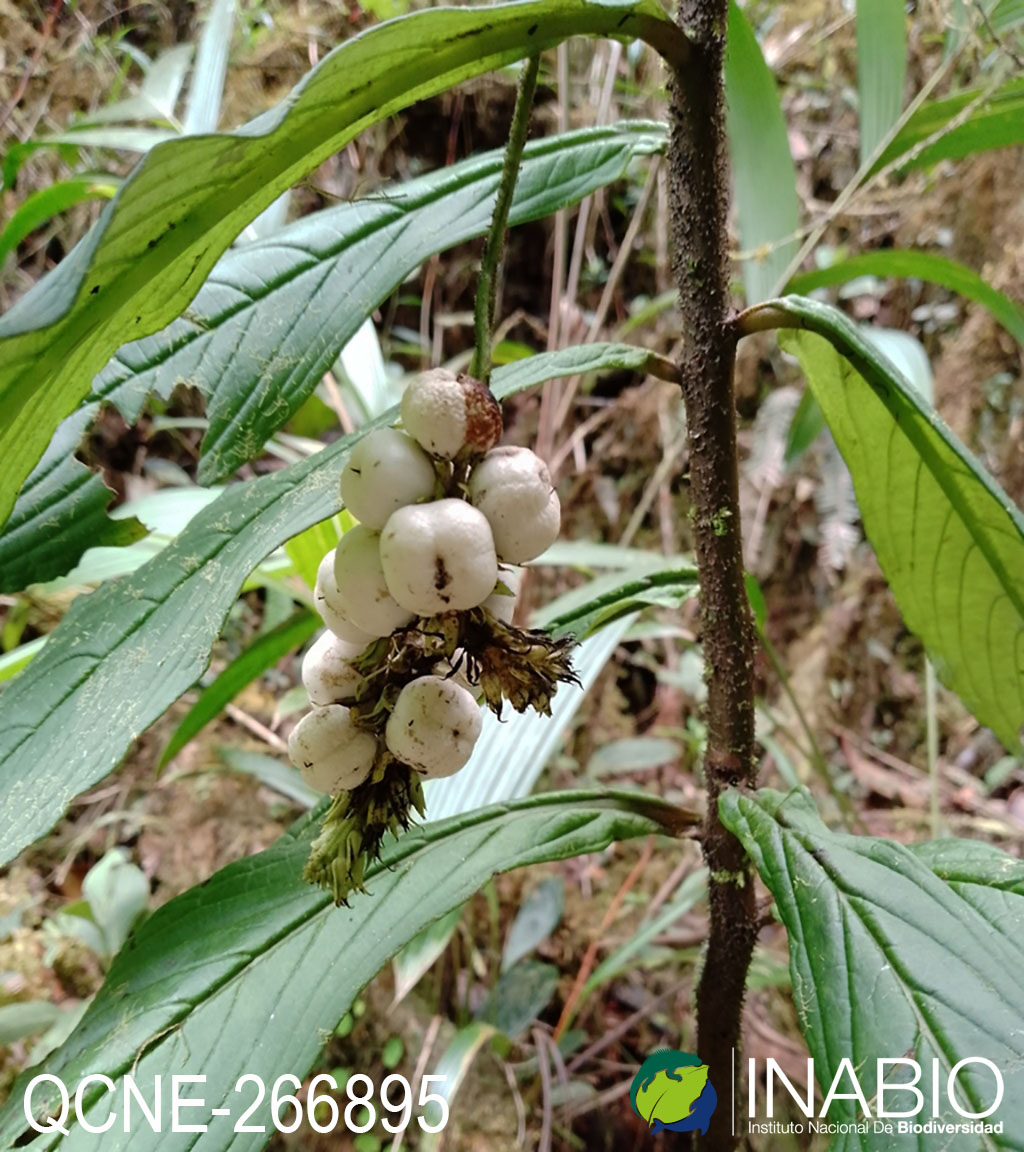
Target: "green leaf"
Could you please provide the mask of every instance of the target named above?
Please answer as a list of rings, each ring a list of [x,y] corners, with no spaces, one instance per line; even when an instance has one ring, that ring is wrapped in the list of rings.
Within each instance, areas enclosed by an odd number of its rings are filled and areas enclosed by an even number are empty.
[[[734,0],[730,0],[725,71],[728,137],[741,249],[748,255],[741,266],[747,303],[754,304],[773,294],[796,251],[800,208],[796,187],[796,175],[775,79],[765,62],[752,28]]]
[[[829,266],[795,276],[787,285],[787,290],[797,294],[806,294],[820,287],[848,282],[862,275],[873,275],[881,277],[911,277],[942,286],[985,307],[1000,324],[1024,346],[1024,311],[1009,297],[990,286],[987,281],[969,268],[957,262],[936,254],[913,250],[889,249],[884,251],[864,253],[840,260]]]
[[[338,479],[353,443],[373,427],[385,425],[398,416],[394,408],[377,421],[310,458],[250,482],[230,486],[200,512],[162,553],[135,571],[75,601],[41,652],[0,695],[0,857],[10,859],[54,824],[74,797],[116,767],[135,739],[202,675],[228,612],[249,573],[287,538],[340,511]],[[651,354],[625,345],[597,344],[538,355],[494,371],[493,387],[499,398],[559,376],[627,368],[642,371]]]
[[[532,960],[524,960],[502,974],[481,1011],[480,1018],[489,1023],[511,1040],[519,1039],[538,1018],[557,991],[560,973],[555,965]]]
[[[902,109],[907,60],[906,15],[904,5],[895,0],[857,0],[856,9],[857,53],[860,144],[860,159],[862,165],[871,157],[896,122]]]
[[[433,1090],[449,1103],[449,1113],[452,1101],[481,1048],[495,1036],[494,1027],[477,1020],[457,1031],[430,1074],[441,1077]],[[424,1114],[427,1124],[436,1129],[442,1120],[441,1106],[430,1104]],[[439,1134],[423,1133],[420,1138],[420,1148],[431,1149],[439,1146],[441,1139]]]
[[[677,810],[661,801],[633,794],[580,791],[534,798],[419,827],[386,845],[382,861],[369,870],[369,895],[355,898],[349,908],[333,908],[324,892],[303,883],[300,874],[323,809],[300,821],[269,850],[234,863],[153,913],[113,963],[108,978],[75,1033],[46,1064],[46,1070],[71,1084],[87,1073],[102,1072],[117,1080],[130,1072],[151,1100],[153,1077],[196,1068],[206,1076],[203,1095],[209,1107],[230,1106],[234,1118],[204,1117],[210,1127],[204,1135],[187,1134],[174,1145],[204,1152],[230,1147],[260,1148],[266,1137],[240,1141],[231,1128],[252,1097],[234,1094],[235,1082],[242,1073],[261,1075],[269,1086],[282,1071],[303,1076],[322,1051],[324,1034],[330,1034],[364,985],[395,952],[432,921],[464,902],[493,874],[524,865],[599,851],[614,841],[677,830]],[[0,1139],[7,1148],[26,1127],[21,1091],[35,1068],[14,1089],[0,1117]],[[61,1149],[95,1148],[95,1136],[75,1126]],[[141,1130],[130,1136],[132,1150],[163,1144],[166,1136],[147,1139]],[[93,1124],[110,1104],[110,1097],[85,1101]],[[268,1123],[269,1095],[251,1121]],[[41,1108],[45,1089],[34,1098]],[[105,1139],[117,1148],[113,1131]]]
[[[1009,900],[1010,896],[1024,897],[1024,862],[985,842],[954,839],[941,839],[908,846],[919,859],[964,898],[973,900],[979,908],[983,905],[993,911],[1003,908],[1019,909],[1020,905]],[[1012,918],[994,926],[1003,933],[1012,930]],[[1009,902],[999,900],[998,892],[1006,893]]]
[[[94,375],[125,340],[155,331],[185,309],[235,235],[284,191],[370,125],[419,100],[573,36],[639,35],[667,52],[687,43],[655,0],[526,0],[498,7],[426,10],[371,29],[341,44],[313,69],[286,100],[234,133],[183,138],[158,144],[145,155],[87,236],[54,272],[35,285],[0,321],[0,457],[5,463],[0,485],[0,522],[7,519],[20,485],[41,456],[57,424],[83,400]]]
[[[334,548],[338,540],[338,532],[331,519],[326,519],[312,526],[285,543],[285,550],[297,573],[310,590],[314,589],[319,565],[327,552]]]
[[[313,611],[301,610],[260,636],[221,672],[213,682],[207,687],[179,725],[163,750],[158,765],[161,769],[211,721],[221,714],[224,708],[242,690],[289,653],[295,651],[323,625],[319,617]]]
[[[825,425],[825,419],[820,407],[811,390],[807,388],[803,393],[791,420],[787,434],[784,458],[785,466],[789,468],[802,457],[821,432]]]
[[[44,1032],[54,1024],[61,1016],[61,1009],[56,1005],[48,1001],[23,1001],[0,1005],[0,1045],[9,1045],[28,1036]]]
[[[400,203],[391,198],[346,205],[308,217],[268,241],[228,252],[188,313],[160,334],[124,347],[96,381],[96,392],[119,406],[128,420],[135,420],[150,389],[166,397],[182,378],[216,392],[221,381],[233,397],[239,388],[246,401],[224,400],[225,410],[236,409],[227,438],[235,455],[256,452],[286,414],[277,404],[278,368],[286,359],[295,375],[290,384],[304,395],[323,374],[359,317],[356,303],[371,310],[417,263],[456,238],[480,234],[486,228],[502,156],[493,152],[405,185]],[[638,124],[584,131],[529,146],[512,213],[513,223],[578,199],[622,174],[632,157],[664,146],[664,130],[658,125]],[[87,543],[100,543],[83,530],[77,503],[46,507],[33,519],[34,499],[25,488],[10,521],[21,529],[10,555],[25,558],[11,583],[17,587],[63,574],[75,565]],[[83,469],[69,452],[48,452],[45,472],[50,485],[58,491],[84,482]],[[343,310],[336,329],[326,332],[317,320],[311,332],[306,327],[323,297],[320,285],[331,277],[339,281]],[[36,539],[63,559],[38,575],[32,567]],[[68,418],[74,430],[58,429],[61,442],[85,429],[96,405]],[[278,264],[287,256],[287,269],[269,285],[264,274],[269,261]],[[262,408],[254,395],[253,382],[270,372]],[[235,324],[245,327],[250,336],[239,348]],[[324,261],[310,265],[309,251],[324,252]],[[217,472],[216,455],[201,470]],[[29,485],[45,470],[38,466]],[[637,371],[644,369],[636,349]]]
[[[96,381],[96,392],[119,406],[128,420],[135,420],[149,390],[167,397],[182,378],[219,395],[228,424],[224,437],[231,459],[218,466],[218,449],[201,466],[202,473],[228,473],[248,455],[260,451],[264,441],[288,416],[278,387],[298,401],[314,387],[360,320],[360,309],[372,310],[419,262],[446,245],[485,231],[503,157],[497,152],[474,158],[403,186],[401,197],[348,204],[308,217],[266,241],[228,252],[187,314],[161,333],[124,347]],[[622,175],[632,157],[658,150],[665,144],[662,126],[641,123],[581,131],[528,146],[511,216],[517,224],[574,201]],[[9,553],[18,564],[7,591],[68,572],[89,544],[102,543],[76,503],[43,506],[34,517],[35,503],[28,486],[19,499],[10,523],[20,529]],[[51,451],[30,479],[30,487],[42,473],[57,492],[85,482],[84,469],[67,451]],[[313,577],[325,547],[314,557],[316,542],[299,536],[287,546],[304,577]],[[335,326],[326,331],[318,318],[326,281],[336,282],[342,312]],[[62,443],[85,427],[97,407],[77,411],[57,434]],[[34,570],[36,540],[54,553],[54,564],[38,573]],[[269,261],[278,265],[287,262],[271,284],[264,275]],[[645,371],[646,354],[636,348],[632,365]],[[250,334],[241,348],[236,340],[239,325]],[[0,559],[4,554],[5,535],[0,535]],[[312,263],[310,253],[322,253],[323,259]],[[325,528],[310,529],[319,538]]]
[[[94,383],[95,394],[115,404],[132,421],[150,390],[165,397],[184,379],[209,395],[209,427],[203,442],[199,478],[202,483],[228,476],[263,449],[264,442],[301,406],[370,313],[426,259],[445,248],[483,234],[489,225],[504,156],[499,149],[408,182],[393,191],[312,214],[271,236],[227,253],[186,313],[159,334],[123,347]],[[643,122],[587,130],[533,142],[526,148],[509,222],[519,224],[545,216],[620,178],[632,159],[664,148],[664,127]]]
[[[741,841],[773,896],[788,933],[794,1001],[824,1092],[846,1057],[863,1075],[865,1094],[874,1101],[876,1059],[911,1057],[924,1066],[923,1089],[930,1083],[931,1059],[938,1060],[943,1089],[952,1066],[962,1058],[986,1057],[998,1067],[1006,1085],[1002,1105],[989,1121],[1004,1123],[1003,1135],[935,1135],[950,1152],[1024,1148],[1024,1066],[1020,1059],[1020,1038],[1024,1025],[1018,973],[1024,970],[1024,895],[989,885],[970,848],[958,866],[950,846],[930,850],[933,860],[944,854],[947,872],[966,871],[967,881],[946,882],[923,861],[921,850],[866,836],[833,834],[821,822],[806,791],[783,795],[765,790],[752,797],[729,791],[718,802],[723,822]],[[978,1113],[993,1103],[993,1074],[969,1063],[957,1076],[961,1106]],[[838,1152],[875,1152],[877,1136],[846,1134],[830,1146]],[[893,1152],[917,1152],[932,1136],[886,1134],[885,1147]],[[829,1122],[854,1121],[858,1102],[838,1099],[829,1107]],[[913,1107],[913,1100],[895,1088],[885,1098],[889,1109]],[[943,1090],[937,1101],[942,1122],[964,1122],[951,1108]],[[1021,882],[1024,865],[1004,856],[1003,875]],[[850,1091],[848,1075],[839,1091]],[[930,1104],[920,1121],[931,1118]]]
[[[1015,78],[990,95],[978,90],[967,91],[945,99],[926,103],[911,116],[870,171],[872,176],[893,161],[900,160],[899,171],[906,171],[928,167],[944,159],[958,159],[974,153],[1024,144],[1024,78]]]
[[[116,846],[110,850],[90,869],[82,884],[83,897],[87,901],[92,918],[102,934],[106,956],[113,956],[120,950],[133,926],[147,907],[150,893],[149,882],[142,870],[132,863],[126,850]]]
[[[796,296],[768,304],[786,322],[810,331],[779,333],[782,346],[798,357],[852,476],[864,526],[909,628],[922,639],[941,679],[957,692],[982,723],[992,728],[1009,749],[1017,748],[1024,714],[1024,617],[1024,516],[912,387],[847,318],[833,309]]]
[[[75,458],[74,454],[93,413],[84,408],[59,426],[55,437],[29,479],[0,537],[0,593],[10,593],[63,575],[75,566],[85,549],[98,546],[124,546],[147,535],[147,530],[135,517],[113,520],[105,512],[114,495],[99,476]]]
[[[108,199],[114,195],[120,182],[116,177],[98,174],[86,175],[69,180],[56,182],[30,194],[9,219],[0,236],[0,267],[11,252],[31,233],[58,214],[79,203],[100,198]]]
[[[581,639],[594,633],[608,623],[650,605],[665,605],[674,606],[695,593],[698,585],[698,575],[695,567],[656,572],[638,579],[621,582],[612,577],[616,582],[610,590],[547,621],[547,627],[555,637],[571,635]]]
[[[310,788],[303,780],[300,774],[290,764],[271,756],[236,746],[226,745],[218,747],[218,754],[229,771],[252,776],[265,786],[292,800],[297,807],[308,809],[315,807],[323,798],[323,794]],[[304,705],[308,704],[308,700],[304,700]]]
[[[535,950],[557,927],[562,917],[564,898],[564,880],[560,875],[543,880],[521,905],[509,929],[501,957],[501,972],[506,972],[520,960]]]

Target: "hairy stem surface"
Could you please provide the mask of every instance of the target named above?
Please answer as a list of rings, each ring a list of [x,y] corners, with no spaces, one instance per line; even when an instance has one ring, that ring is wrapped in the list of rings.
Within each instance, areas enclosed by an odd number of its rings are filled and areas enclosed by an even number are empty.
[[[754,627],[744,585],[738,492],[738,467],[733,378],[736,337],[730,309],[727,226],[728,186],[723,69],[728,0],[681,0],[677,21],[692,41],[688,66],[673,73],[671,88],[669,179],[673,269],[680,294],[684,344],[681,369],[688,428],[691,492],[695,522],[695,549],[701,587],[701,624],[708,683],[706,775],[708,805],[703,834],[703,849],[710,872],[710,925],[707,951],[696,999],[699,1053],[721,1095],[731,1081],[734,1050],[738,1048],[746,975],[757,932],[752,869],[739,842],[720,824],[717,800],[726,787],[754,785]],[[735,1148],[729,1107],[718,1107],[702,1146],[717,1151]]]

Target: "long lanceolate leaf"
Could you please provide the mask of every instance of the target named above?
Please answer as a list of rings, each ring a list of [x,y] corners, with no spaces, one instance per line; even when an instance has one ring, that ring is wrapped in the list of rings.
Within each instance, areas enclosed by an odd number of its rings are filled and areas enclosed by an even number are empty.
[[[117,404],[131,420],[150,390],[166,395],[183,379],[210,395],[209,428],[203,444],[199,477],[201,484],[225,477],[262,450],[263,444],[305,400],[368,315],[430,255],[484,233],[489,225],[503,160],[500,150],[464,161],[368,199],[316,213],[261,241],[227,254],[186,313],[159,334],[124,347],[94,383],[94,394]],[[535,142],[526,148],[509,220],[514,225],[542,218],[621,177],[632,158],[662,149],[665,130],[658,124],[636,123],[587,130]]]
[[[903,172],[932,165],[943,159],[958,159],[978,152],[1024,144],[1024,78],[1015,78],[992,93],[970,90],[939,101],[930,101],[917,110],[886,148],[872,170],[872,175],[893,162]]]
[[[874,153],[897,120],[902,107],[907,58],[906,15],[903,4],[890,0],[857,0],[856,10],[860,151],[861,164],[865,163]]]
[[[339,511],[338,479],[355,437],[347,438],[309,459],[249,483],[231,486],[195,517],[168,548],[138,570],[75,601],[40,655],[0,696],[0,858],[7,860],[53,825],[74,796],[116,767],[134,739],[202,675],[231,604],[251,570],[286,539]],[[492,386],[500,397],[558,376],[613,369],[644,370],[651,356],[644,349],[608,344],[568,349],[519,361],[495,372]],[[395,419],[394,409],[381,417],[380,424]]]
[[[1024,516],[903,377],[847,318],[833,309],[799,297],[787,297],[764,306],[789,325],[809,331],[780,333],[780,342],[799,359],[853,477],[863,523],[909,628],[921,637],[942,679],[959,694],[967,705],[1011,749],[1020,745],[1024,706]]]
[[[936,1129],[928,1135],[893,1131],[879,1138],[870,1122],[867,1133],[851,1131],[835,1136],[829,1152],[915,1152],[940,1147],[951,1152],[1024,1151],[1024,1062],[1020,1059],[1024,1020],[1019,976],[1024,967],[1024,864],[1001,852],[954,840],[917,850],[876,838],[833,834],[820,822],[806,793],[742,795],[730,791],[719,801],[723,822],[739,837],[772,894],[788,934],[794,997],[823,1096],[846,1058],[856,1070],[869,1108],[876,1109],[876,1060],[914,1059],[921,1065],[925,1106],[912,1119],[921,1125],[933,1121],[932,1059],[939,1063]],[[995,1102],[997,1085],[992,1071],[977,1061],[986,1059],[999,1070],[1004,1089],[1001,1106],[986,1121],[1003,1127],[997,1134],[955,1130],[972,1122],[952,1107],[946,1091],[950,1071],[961,1060],[967,1060],[955,1079],[957,1102],[964,1112],[980,1114]],[[894,1112],[913,1110],[916,1098],[898,1083],[912,1080],[908,1066],[887,1066],[885,1107]],[[861,1119],[857,1100],[839,1099],[832,1102],[826,1120],[843,1125]],[[838,1092],[851,1093],[851,1078],[844,1073]]]
[[[990,285],[985,279],[963,264],[934,253],[909,249],[889,249],[882,251],[861,253],[792,278],[787,286],[787,291],[803,295],[825,285],[845,283],[863,275],[874,275],[882,277],[912,277],[943,286],[985,307],[1006,330],[1024,346],[1024,311],[1013,300]]]
[[[273,239],[227,252],[186,314],[157,334],[124,346],[94,382],[94,396],[116,404],[130,422],[135,419],[150,390],[165,397],[183,379],[211,394],[211,432],[200,468],[201,479],[229,473],[257,452],[309,392],[370,312],[423,260],[443,248],[483,233],[488,225],[502,160],[500,151],[473,158],[407,183],[395,193],[322,211],[281,230]],[[106,529],[102,485],[72,455],[80,434],[97,409],[95,402],[77,410],[58,431],[64,446],[34,470],[0,539],[0,593],[67,573]],[[516,225],[558,210],[621,176],[632,159],[664,147],[665,132],[659,124],[633,123],[580,131],[528,145],[510,218]],[[44,571],[33,569],[42,549],[49,562]],[[91,499],[88,518],[82,515],[85,491]]]
[[[84,1074],[102,1072],[116,1079],[130,1072],[151,1100],[155,1075],[203,1073],[206,1108],[189,1114],[210,1127],[201,1137],[187,1132],[153,1134],[142,1125],[126,1136],[120,1123],[103,1137],[103,1149],[238,1151],[264,1147],[268,1134],[236,1134],[232,1128],[254,1095],[234,1092],[242,1074],[261,1075],[268,1087],[267,1099],[250,1120],[272,1132],[269,1088],[282,1072],[304,1077],[329,1035],[367,980],[421,929],[470,897],[494,872],[600,850],[613,841],[654,833],[680,834],[691,818],[661,801],[636,794],[577,792],[543,796],[479,811],[415,829],[385,847],[382,863],[371,868],[366,881],[371,894],[354,899],[350,908],[334,909],[324,893],[303,883],[300,875],[323,811],[314,812],[265,853],[236,862],[155,912],[117,957],[104,986],[74,1034],[50,1061],[47,1071],[73,1086]],[[0,1119],[0,1139],[6,1149],[26,1128],[22,1090],[33,1068],[13,1091]],[[96,1136],[75,1125],[60,1143],[62,1152],[96,1148]],[[85,1107],[92,1125],[101,1125],[114,1097],[93,1095]],[[212,1107],[229,1107],[230,1117],[213,1117]],[[52,1137],[42,1137],[28,1147],[52,1146]],[[45,1090],[34,1099],[41,1109],[46,1101]]]
[[[177,728],[161,754],[158,767],[163,767],[208,724],[216,718],[241,691],[289,653],[295,651],[323,625],[318,617],[313,611],[301,610],[260,636],[222,671],[218,677],[204,691]]]
[[[755,304],[778,290],[776,286],[796,251],[800,206],[796,188],[796,176],[775,78],[765,61],[752,28],[737,3],[730,4],[725,70],[728,138],[741,246],[744,251],[743,278],[747,303]]]
[[[40,457],[58,422],[86,396],[93,378],[120,344],[164,326],[190,302],[221,254],[243,227],[289,187],[369,125],[416,101],[574,35],[642,37],[681,62],[688,44],[655,0],[525,0],[519,3],[481,8],[425,10],[366,31],[331,52],[283,103],[234,133],[184,138],[158,145],[145,156],[81,245],[0,321],[0,457],[5,463],[0,485],[0,521],[6,520],[20,485]]]
[[[42,583],[70,572],[87,548],[125,545],[146,535],[146,530],[136,518],[113,520],[105,512],[114,495],[99,476],[75,458],[75,450],[93,414],[92,406],[84,406],[62,423],[24,490],[0,538],[0,593],[17,592],[32,583]]]

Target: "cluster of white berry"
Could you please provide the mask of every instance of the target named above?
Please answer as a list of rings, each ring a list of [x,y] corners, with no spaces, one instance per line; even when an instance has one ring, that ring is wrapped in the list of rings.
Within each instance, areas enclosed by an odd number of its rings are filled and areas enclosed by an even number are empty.
[[[413,644],[414,633],[444,614],[480,609],[510,625],[520,565],[540,555],[559,536],[560,506],[546,465],[527,448],[495,447],[502,431],[501,411],[489,390],[473,378],[436,370],[421,374],[405,391],[400,409],[404,431],[387,427],[371,432],[355,445],[341,478],[341,497],[357,523],[321,561],[314,600],[327,629],[310,648],[302,664],[302,679],[314,709],[295,726],[289,741],[289,757],[313,789],[333,794],[353,791],[395,760],[424,778],[449,776],[466,765],[481,729],[480,686],[468,678],[461,649],[434,664],[380,700],[374,669],[394,656],[395,646],[380,639]]]

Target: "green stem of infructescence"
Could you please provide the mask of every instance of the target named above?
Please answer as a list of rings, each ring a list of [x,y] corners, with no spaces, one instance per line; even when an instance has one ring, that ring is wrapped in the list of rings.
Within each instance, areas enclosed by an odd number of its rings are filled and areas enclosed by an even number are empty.
[[[719,820],[718,799],[730,787],[750,788],[756,784],[754,664],[756,631],[745,588],[740,527],[738,464],[733,374],[737,334],[731,310],[727,221],[729,197],[723,70],[728,0],[681,0],[677,22],[691,40],[687,67],[672,69],[671,86],[669,181],[672,264],[680,296],[683,342],[680,367],[687,419],[691,495],[695,527],[695,553],[700,576],[701,630],[708,675],[706,776],[707,807],[701,842],[710,873],[708,942],[696,997],[698,1054],[709,1067],[711,1083],[728,1086],[732,1078],[734,1054],[738,1047],[747,972],[758,930],[753,869],[741,845]],[[733,1134],[730,1108],[718,1108],[699,1147],[716,1152],[731,1152],[741,1134]]]
[[[494,323],[497,278],[503,255],[508,219],[527,135],[539,68],[539,56],[535,55],[525,61],[519,83],[509,137],[506,147],[496,202],[481,261],[475,304],[475,346],[469,374],[484,383],[489,383],[491,368],[491,342]]]

